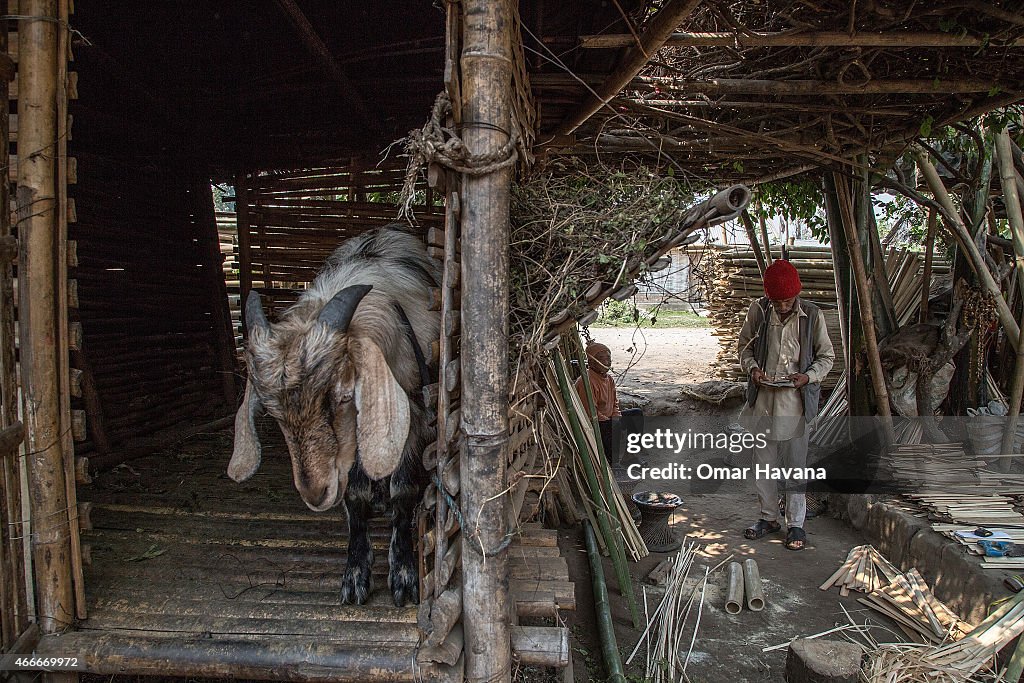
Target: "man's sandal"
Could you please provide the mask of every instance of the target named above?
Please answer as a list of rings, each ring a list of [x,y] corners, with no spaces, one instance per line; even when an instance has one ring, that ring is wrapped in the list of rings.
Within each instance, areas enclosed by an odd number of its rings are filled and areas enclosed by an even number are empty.
[[[761,538],[769,534],[779,532],[782,528],[780,522],[773,522],[762,519],[755,524],[745,530],[743,535],[747,539],[753,540]]]
[[[797,527],[789,527],[785,542],[785,547],[790,550],[795,551],[803,550],[806,545],[807,536],[803,528]]]

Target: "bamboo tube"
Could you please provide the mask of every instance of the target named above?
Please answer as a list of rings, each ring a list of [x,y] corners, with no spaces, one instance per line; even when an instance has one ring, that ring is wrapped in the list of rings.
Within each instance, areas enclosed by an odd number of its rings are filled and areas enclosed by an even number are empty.
[[[1014,168],[1009,135],[1005,128],[996,136],[995,143],[1005,207],[1013,238],[1018,285],[1024,302],[1024,278],[1020,277],[1020,273],[1024,272],[1024,218],[1017,186],[1017,174]],[[1013,442],[1020,413],[1022,396],[1024,392],[1024,344],[1018,344],[1013,375],[1009,391],[1009,411],[1001,443],[1001,453],[1008,454],[1013,452]],[[1000,468],[1009,471],[1012,460],[1007,459],[1000,461]],[[1024,316],[1020,324],[1024,328]]]
[[[729,578],[725,604],[726,611],[730,614],[738,614],[742,609],[744,590],[744,584],[743,569],[739,562],[729,562]]]
[[[744,592],[748,609],[752,611],[763,611],[765,604],[765,600],[757,563],[754,559],[746,559],[743,564],[744,582]]]
[[[887,388],[879,354],[872,310],[870,289],[860,247],[856,237],[855,217],[848,185],[844,177],[834,171],[834,182],[842,219],[841,222],[846,240],[852,267],[859,303],[858,307],[863,328],[866,350],[878,412],[882,419],[887,439],[890,444],[895,441]]]
[[[618,648],[615,638],[606,583],[604,579],[603,567],[594,532],[589,520],[583,520],[583,526],[590,567],[601,645],[607,671],[609,675],[608,680],[622,683],[626,681]]]
[[[19,29],[21,72],[19,115],[18,213],[21,254],[19,261],[20,301],[21,374],[27,437],[25,449],[35,455],[28,459],[32,514],[34,519],[60,520],[64,522],[43,525],[33,531],[35,588],[40,629],[47,634],[67,628],[75,618],[72,577],[70,540],[66,531],[68,496],[64,467],[64,440],[61,434],[59,367],[53,341],[58,338],[55,258],[58,232],[54,186],[55,166],[52,148],[57,137],[57,35],[59,23],[56,0],[25,0],[20,12],[40,19],[21,22]]]
[[[509,196],[512,168],[505,167],[483,175],[463,175],[461,206],[462,282],[468,295],[462,301],[462,372],[465,386],[461,410],[465,440],[463,449],[461,506],[463,518],[473,525],[463,533],[463,564],[466,677],[469,681],[508,682],[511,678],[508,580],[506,467],[508,459],[508,357],[507,353]],[[493,153],[506,143],[511,125],[512,41],[511,28],[514,24],[509,3],[484,0],[465,0],[461,58],[464,118],[482,125],[469,126],[463,132],[466,148],[473,154]]]
[[[1017,348],[1020,328],[1001,293],[1000,287],[995,281],[986,264],[984,259],[952,202],[935,168],[928,157],[927,152],[916,147],[914,151],[915,158],[936,200],[943,209],[943,214],[954,238],[967,257],[968,261],[983,287],[994,299],[1001,324],[1012,347]]]

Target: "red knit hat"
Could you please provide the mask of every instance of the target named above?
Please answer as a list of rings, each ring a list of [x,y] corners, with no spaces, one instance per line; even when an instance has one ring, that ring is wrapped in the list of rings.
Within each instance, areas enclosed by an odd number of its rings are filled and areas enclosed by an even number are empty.
[[[766,270],[764,274],[764,289],[770,300],[783,300],[793,298],[801,292],[802,286],[797,270],[789,261],[780,259],[773,262]]]

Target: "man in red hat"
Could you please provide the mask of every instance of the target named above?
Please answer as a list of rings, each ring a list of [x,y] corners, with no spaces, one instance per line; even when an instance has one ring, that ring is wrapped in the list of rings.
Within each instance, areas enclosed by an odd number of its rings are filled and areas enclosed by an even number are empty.
[[[746,402],[741,412],[751,433],[765,433],[765,447],[754,447],[755,471],[762,472],[764,468],[802,468],[806,466],[808,443],[806,422],[817,415],[821,383],[834,364],[835,355],[821,311],[813,304],[798,298],[802,287],[798,272],[788,260],[776,260],[764,273],[765,296],[751,304],[738,340],[739,361],[748,379]],[[790,550],[802,550],[806,543],[806,534],[803,528],[806,515],[805,480],[793,479],[785,481],[785,522],[787,529],[785,545]],[[754,539],[781,531],[778,480],[758,474],[756,485],[761,511],[759,521],[745,530],[744,537]]]

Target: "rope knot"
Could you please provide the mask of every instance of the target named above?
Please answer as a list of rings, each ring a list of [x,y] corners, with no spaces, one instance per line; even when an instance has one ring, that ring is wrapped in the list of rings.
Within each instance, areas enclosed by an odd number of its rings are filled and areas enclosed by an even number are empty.
[[[456,172],[476,176],[485,175],[515,164],[518,159],[517,147],[519,140],[518,132],[513,128],[506,143],[491,152],[480,154],[472,154],[454,130],[447,127],[443,123],[452,110],[452,105],[447,92],[441,91],[436,98],[430,118],[420,130],[411,130],[405,140],[405,151],[409,159],[399,203],[402,216],[410,214],[419,170],[435,162]]]

